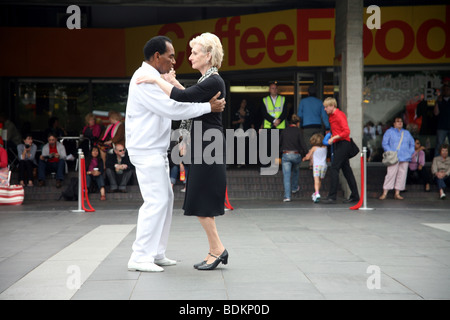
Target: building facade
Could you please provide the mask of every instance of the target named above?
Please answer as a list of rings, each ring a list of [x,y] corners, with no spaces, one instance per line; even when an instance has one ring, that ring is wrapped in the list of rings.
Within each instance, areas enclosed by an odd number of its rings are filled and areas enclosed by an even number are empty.
[[[187,85],[194,83],[199,76],[192,70],[188,58],[190,53],[189,40],[202,32],[212,32],[219,36],[224,46],[224,61],[220,71],[228,86],[227,107],[224,123],[226,127],[231,127],[233,116],[242,99],[247,100],[255,127],[261,123],[259,109],[263,107],[262,98],[268,94],[268,84],[274,80],[278,83],[281,94],[285,95],[290,114],[296,113],[298,104],[307,94],[308,87],[314,84],[318,89],[318,97],[338,96],[340,87],[340,57],[335,55],[336,21],[335,9],[294,9],[203,20],[115,29],[83,28],[79,29],[57,28],[22,28],[0,27],[0,37],[4,50],[0,51],[1,102],[3,111],[15,122],[18,128],[29,128],[37,134],[47,128],[49,118],[56,115],[70,135],[78,135],[83,127],[85,115],[89,112],[125,111],[129,80],[134,71],[143,61],[142,47],[154,35],[166,35],[172,39],[176,50],[176,71],[179,79]],[[422,140],[423,144],[432,149],[435,144],[435,117],[432,111],[445,78],[450,76],[450,5],[427,5],[418,6],[381,7],[378,17],[364,7],[362,24],[364,67],[363,86],[362,121],[359,125],[363,128],[363,144],[369,147],[371,160],[379,161],[382,132],[390,125],[394,116],[402,115],[408,129]],[[374,19],[379,19],[379,28],[370,28]]]

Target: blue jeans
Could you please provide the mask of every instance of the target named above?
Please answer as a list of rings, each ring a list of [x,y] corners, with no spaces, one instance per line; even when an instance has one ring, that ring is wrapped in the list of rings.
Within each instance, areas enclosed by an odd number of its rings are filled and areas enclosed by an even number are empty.
[[[56,179],[61,181],[64,180],[65,168],[65,160],[60,160],[57,162],[50,162],[44,161],[40,159],[39,161],[38,168],[38,180],[45,181],[47,171],[48,172],[56,172]]]
[[[178,165],[174,165],[170,170],[170,179],[172,184],[175,185],[179,176],[180,170],[180,166]],[[187,175],[188,169],[188,165],[184,165],[185,171],[185,179],[183,182],[184,185],[186,182]]]
[[[450,176],[448,176],[443,179],[438,179],[436,176],[435,178],[437,185],[439,189],[443,189],[444,190],[450,182]]]
[[[282,156],[282,167],[284,187],[284,198],[291,198],[291,190],[295,190],[298,188],[299,172],[300,164],[302,159],[300,154],[290,153],[284,153]],[[291,175],[292,172],[292,177]]]
[[[435,156],[439,156],[439,150],[440,146],[444,143],[446,136],[448,139],[450,143],[450,130],[440,129],[438,129],[436,135],[436,143]]]
[[[99,190],[103,187],[105,187],[105,183],[104,181],[103,174],[96,176],[90,175],[86,175],[86,187],[89,189],[92,179],[97,185]]]

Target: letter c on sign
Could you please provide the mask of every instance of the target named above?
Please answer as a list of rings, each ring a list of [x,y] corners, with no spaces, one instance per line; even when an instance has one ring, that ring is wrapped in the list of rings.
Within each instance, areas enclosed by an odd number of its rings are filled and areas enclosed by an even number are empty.
[[[183,39],[184,37],[184,33],[182,29],[178,24],[174,23],[170,24],[167,24],[161,27],[161,28],[158,33],[158,35],[165,36],[167,36],[167,33],[172,32],[176,35],[178,39]],[[175,71],[183,62],[185,56],[185,52],[183,51],[179,51],[176,56],[175,61],[176,59],[176,63],[174,66]]]

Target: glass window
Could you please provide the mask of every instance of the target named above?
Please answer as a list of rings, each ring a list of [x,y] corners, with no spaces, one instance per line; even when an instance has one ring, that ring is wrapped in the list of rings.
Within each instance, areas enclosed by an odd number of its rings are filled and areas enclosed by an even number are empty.
[[[84,123],[84,115],[90,111],[88,83],[65,83],[43,82],[24,82],[20,81],[18,85],[18,98],[17,103],[19,124],[21,128],[26,128],[36,134],[35,139],[46,141],[45,133],[49,126],[49,120],[54,117],[58,118],[59,125],[63,131],[65,135],[78,135],[81,130]]]
[[[104,118],[99,119],[108,122],[107,113],[112,110],[125,114],[129,82],[118,80],[113,82],[109,81],[93,80],[91,83],[87,78],[78,82],[66,82],[58,80],[44,80],[40,79],[35,81],[19,80],[17,94],[17,114],[18,128],[23,128],[23,131],[32,131],[35,139],[46,141],[46,133],[49,126],[49,120],[57,116],[59,124],[66,136],[77,136],[81,133],[85,123],[85,117],[87,113],[98,111],[102,114],[106,114]]]
[[[128,96],[129,82],[125,82],[121,83],[92,83],[93,101],[93,110],[106,111],[115,111],[123,113],[126,109],[126,105]]]
[[[385,131],[392,126],[394,117],[402,117],[405,127],[413,136],[418,138],[427,149],[428,161],[433,154],[436,143],[436,123],[437,119],[433,112],[434,106],[442,85],[443,73],[435,71],[412,72],[364,72],[363,108],[363,145],[367,146],[370,154],[369,161],[380,161],[383,150],[381,146],[382,138]]]

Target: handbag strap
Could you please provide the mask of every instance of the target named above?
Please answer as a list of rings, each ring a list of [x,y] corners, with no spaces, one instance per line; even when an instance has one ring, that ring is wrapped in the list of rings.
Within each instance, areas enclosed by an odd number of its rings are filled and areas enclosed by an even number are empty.
[[[396,150],[398,151],[399,150],[403,139],[404,131],[402,131],[401,138],[399,142],[398,146]]]

